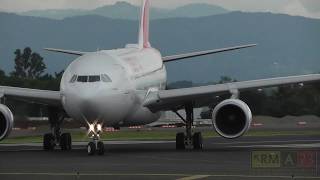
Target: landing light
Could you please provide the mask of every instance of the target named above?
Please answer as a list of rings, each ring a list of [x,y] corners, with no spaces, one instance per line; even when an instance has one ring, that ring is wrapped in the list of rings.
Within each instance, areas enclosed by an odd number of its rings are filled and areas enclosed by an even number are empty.
[[[97,124],[97,131],[100,132],[102,131],[102,125],[101,124]]]
[[[97,135],[102,132],[102,129],[103,125],[101,124],[99,124],[95,122],[96,123],[90,124],[88,122],[89,129],[88,130],[88,134],[92,133],[93,135]]]
[[[90,124],[89,127],[89,131],[91,132],[95,132],[94,124]]]

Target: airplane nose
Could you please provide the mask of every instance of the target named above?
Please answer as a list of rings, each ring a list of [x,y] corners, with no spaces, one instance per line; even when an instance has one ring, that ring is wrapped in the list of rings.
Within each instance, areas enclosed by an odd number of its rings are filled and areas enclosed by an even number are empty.
[[[86,121],[90,123],[97,122],[110,125],[115,124],[124,119],[132,108],[132,106],[135,100],[133,97],[132,93],[114,88],[110,86],[100,86],[92,87],[83,85],[74,90],[71,94],[66,94],[66,106],[70,115],[75,118],[81,121]]]
[[[100,115],[98,104],[95,104],[95,102],[89,99],[85,98],[80,100],[79,108],[82,115],[86,120],[91,122],[95,120],[98,120]]]
[[[77,103],[76,103],[81,114],[82,118],[83,118],[88,121],[92,121],[99,120],[99,116],[101,115],[100,109],[101,109],[99,101],[99,95],[102,93],[98,90],[93,88],[89,88],[91,89],[81,90],[79,89],[76,99]]]

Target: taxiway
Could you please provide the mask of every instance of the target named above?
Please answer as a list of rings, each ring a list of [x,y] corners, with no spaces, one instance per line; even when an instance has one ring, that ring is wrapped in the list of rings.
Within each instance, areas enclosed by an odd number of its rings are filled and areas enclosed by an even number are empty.
[[[175,141],[111,141],[105,142],[107,150],[105,156],[87,156],[85,147],[86,143],[79,142],[73,144],[73,150],[68,152],[57,150],[50,152],[46,152],[42,150],[41,144],[0,144],[0,179],[34,179],[38,178],[45,179],[142,179],[183,179],[187,180],[196,179],[291,179],[314,179],[319,177],[318,175],[320,160],[317,155],[320,145],[320,136],[274,136],[270,137],[243,137],[236,140],[229,140],[221,138],[211,138],[205,140],[205,148],[201,151],[188,150],[180,151],[175,150]],[[282,162],[273,162],[273,167],[263,167],[257,168],[252,159],[254,152],[264,152],[268,153],[273,152],[277,153],[290,152],[295,154],[308,153],[315,154],[309,160],[312,166],[302,166],[296,156],[293,165],[289,167],[283,166]]]

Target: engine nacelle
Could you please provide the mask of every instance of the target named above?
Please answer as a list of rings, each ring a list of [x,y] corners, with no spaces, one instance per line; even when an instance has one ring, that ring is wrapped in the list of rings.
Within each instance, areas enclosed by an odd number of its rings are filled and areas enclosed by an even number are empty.
[[[2,104],[0,104],[0,140],[2,140],[9,135],[13,127],[14,120],[13,115],[10,109],[6,106]]]
[[[214,109],[212,115],[212,119],[214,127],[217,133],[223,137],[231,139],[237,138],[243,135],[249,129],[252,119],[252,114],[250,109],[246,103],[240,100],[236,99],[227,99],[218,104]]]

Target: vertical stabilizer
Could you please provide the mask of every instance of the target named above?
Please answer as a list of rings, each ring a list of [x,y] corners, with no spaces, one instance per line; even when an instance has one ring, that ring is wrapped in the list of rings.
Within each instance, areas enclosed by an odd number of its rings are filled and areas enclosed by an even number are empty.
[[[143,3],[141,9],[140,25],[139,34],[139,47],[140,49],[147,48],[151,47],[149,40],[149,12],[150,4],[149,0],[143,0]]]

